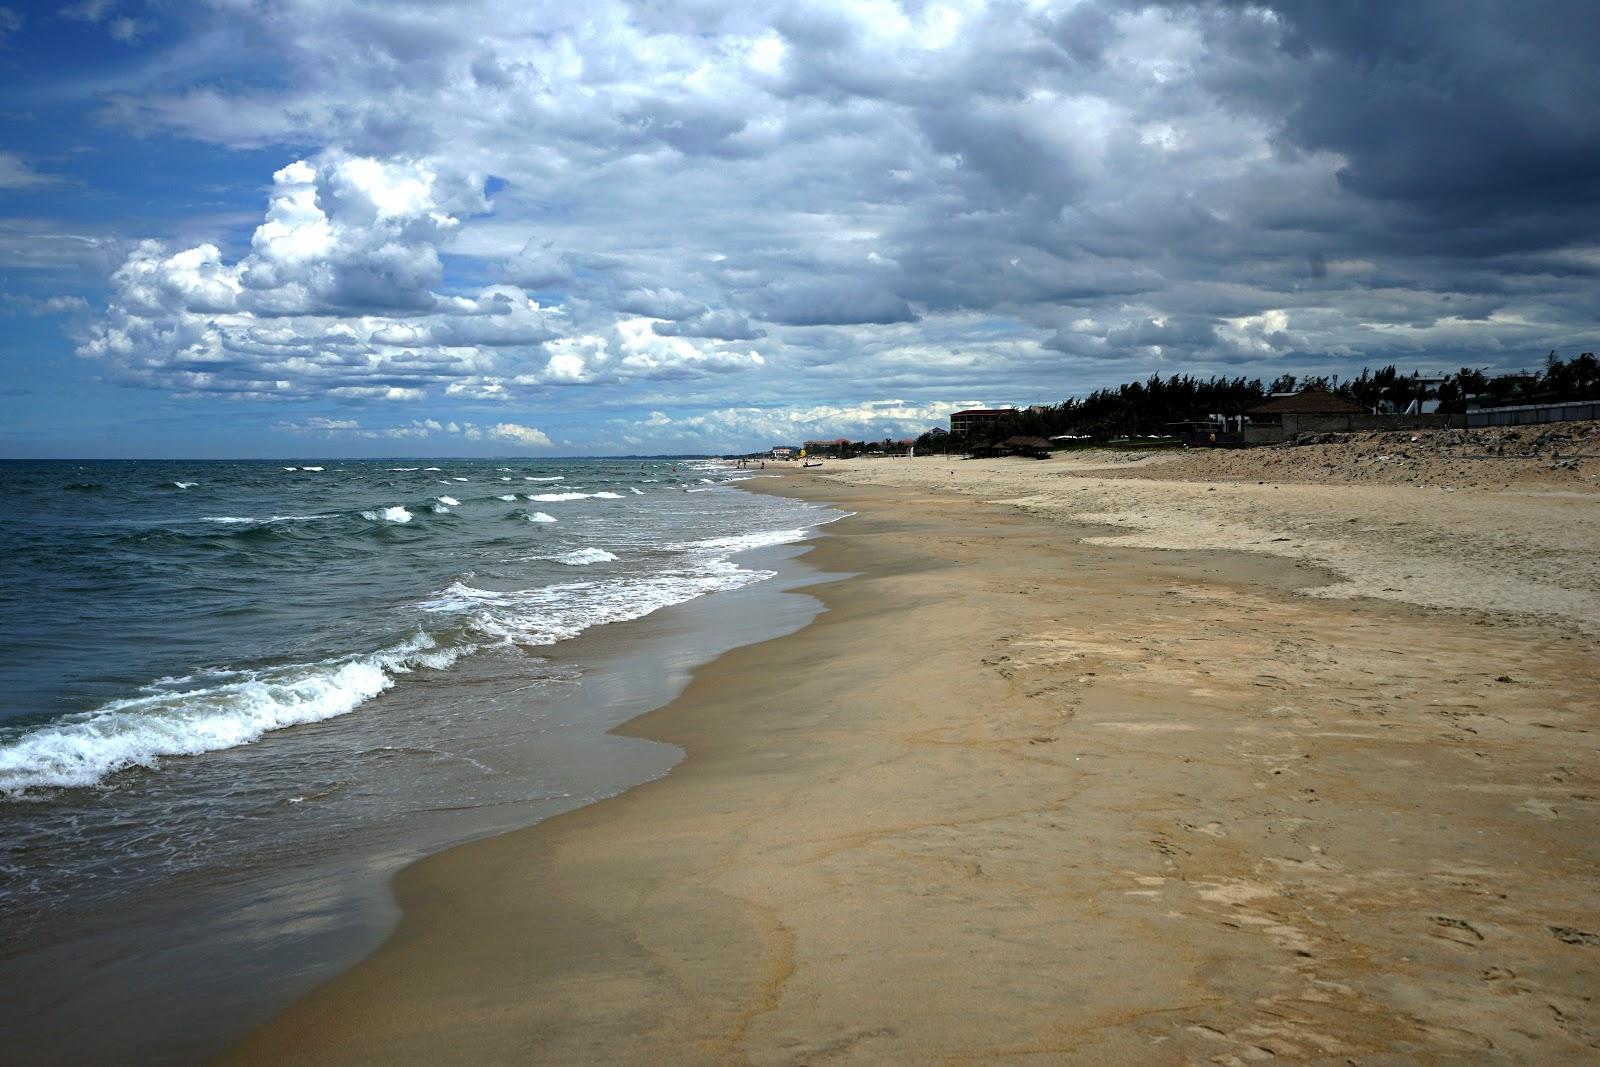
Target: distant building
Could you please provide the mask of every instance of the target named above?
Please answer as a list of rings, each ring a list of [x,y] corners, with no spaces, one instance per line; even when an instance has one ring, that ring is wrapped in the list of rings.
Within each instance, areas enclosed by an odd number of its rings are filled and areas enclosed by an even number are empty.
[[[1302,435],[1367,431],[1458,427],[1466,425],[1465,416],[1415,413],[1397,414],[1382,414],[1370,412],[1362,405],[1344,397],[1321,390],[1306,390],[1299,393],[1276,395],[1247,411],[1248,420],[1242,428],[1243,443],[1248,444],[1273,444],[1297,441]]]
[[[775,460],[789,460],[794,458],[795,452],[793,448],[785,446],[773,447],[770,451],[771,458]]]
[[[1267,421],[1287,415],[1363,414],[1368,410],[1355,401],[1323,390],[1308,390],[1296,393],[1275,395],[1263,403],[1249,409],[1248,413],[1253,421]]]
[[[952,413],[950,417],[951,428],[950,433],[955,436],[962,437],[970,436],[974,431],[988,427],[1002,418],[1018,414],[1014,408],[998,408],[996,409],[968,409]]]

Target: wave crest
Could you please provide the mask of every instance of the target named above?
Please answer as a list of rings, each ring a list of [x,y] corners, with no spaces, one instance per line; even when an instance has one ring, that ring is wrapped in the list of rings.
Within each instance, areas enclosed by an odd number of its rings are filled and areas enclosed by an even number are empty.
[[[113,773],[136,766],[154,768],[162,758],[216,751],[250,743],[271,731],[347,714],[395,684],[395,676],[421,669],[444,669],[472,648],[440,648],[430,635],[423,633],[400,645],[371,655],[256,671],[226,673],[230,680],[208,688],[155,694],[114,701],[91,712],[72,715],[0,740],[0,795],[17,798],[35,789],[95,786]]]

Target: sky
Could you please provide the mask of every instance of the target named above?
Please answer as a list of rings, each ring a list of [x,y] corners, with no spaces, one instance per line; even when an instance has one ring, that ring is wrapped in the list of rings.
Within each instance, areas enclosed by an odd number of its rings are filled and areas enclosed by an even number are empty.
[[[402,0],[0,0],[0,457],[278,457],[733,452],[814,438],[915,436],[963,406],[1048,403],[1154,373],[1264,377],[1378,368],[1515,370],[1596,348],[1600,252],[1600,28],[1591,0],[896,2]]]

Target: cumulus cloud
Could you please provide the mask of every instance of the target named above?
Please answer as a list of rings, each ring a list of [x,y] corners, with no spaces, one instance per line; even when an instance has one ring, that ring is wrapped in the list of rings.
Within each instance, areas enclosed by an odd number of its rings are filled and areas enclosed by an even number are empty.
[[[507,422],[502,422],[489,428],[487,432],[490,437],[511,442],[526,447],[547,447],[552,443],[550,438],[543,432],[533,427]]]
[[[442,293],[441,246],[459,226],[459,215],[484,207],[480,182],[469,174],[448,174],[424,160],[384,161],[333,153],[278,170],[264,220],[254,231],[248,253],[231,261],[212,243],[174,251],[153,239],[140,242],[112,275],[113,297],[105,314],[84,331],[78,353],[113,365],[126,382],[174,391],[285,399],[314,395],[376,400],[416,401],[435,389],[471,399],[505,399],[517,387],[643,378],[691,377],[759,364],[759,355],[728,355],[705,343],[654,338],[637,318],[618,321],[607,334],[564,338],[564,309],[542,305],[517,285],[493,284],[466,295]]]
[[[763,329],[753,326],[747,317],[728,310],[715,311],[707,309],[678,321],[663,321],[652,323],[653,332],[663,336],[708,338],[723,340],[755,340],[766,336],[767,332]]]
[[[565,285],[575,281],[573,270],[562,253],[552,248],[549,243],[530,239],[520,251],[506,260],[502,268],[508,282],[531,289],[540,289]]]
[[[606,332],[559,338],[545,346],[550,358],[541,369],[516,377],[512,384],[523,387],[553,384],[589,385],[637,380],[697,380],[705,377],[760,368],[767,362],[759,352],[711,340],[660,335],[654,330],[654,320],[641,317],[617,320]],[[485,383],[490,390],[504,383]]]
[[[639,315],[663,319],[674,319],[688,317],[702,310],[701,306],[682,294],[667,288],[655,289],[635,289],[624,293],[615,305],[619,310]]]

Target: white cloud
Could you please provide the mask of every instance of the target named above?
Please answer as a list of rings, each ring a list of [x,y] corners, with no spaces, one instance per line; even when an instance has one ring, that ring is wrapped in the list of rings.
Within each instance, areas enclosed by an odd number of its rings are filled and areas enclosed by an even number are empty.
[[[421,439],[445,432],[445,426],[440,421],[430,418],[412,420],[408,423],[376,428],[364,428],[358,420],[315,416],[296,421],[284,420],[273,424],[274,430],[296,434],[313,434],[326,437],[347,436],[378,440],[385,439]]]
[[[526,447],[542,447],[551,445],[551,440],[546,434],[535,428],[514,423],[504,422],[495,425],[488,430],[488,434],[492,437],[513,442]]]
[[[844,404],[826,404],[786,407],[726,407],[674,417],[653,410],[647,418],[626,424],[648,438],[698,442],[712,448],[747,448],[752,441],[768,440],[772,443],[793,443],[809,439],[830,439],[840,437],[869,440],[915,436],[944,421],[950,412],[977,404],[972,401],[909,402],[893,399]]]
[[[250,253],[231,263],[211,244],[171,251],[156,241],[141,241],[112,276],[113,297],[105,315],[89,327],[80,341],[79,354],[108,362],[132,383],[183,392],[218,392],[261,398],[291,398],[310,395],[401,401],[419,399],[433,387],[470,379],[502,365],[512,367],[539,359],[541,341],[554,336],[558,310],[543,307],[513,286],[488,286],[469,296],[442,296],[433,291],[443,276],[437,247],[458,225],[455,213],[482,206],[481,190],[470,177],[444,177],[432,164],[404,161],[381,162],[332,152],[314,161],[301,160],[278,170],[265,219],[252,236]]]
[[[316,433],[327,434],[360,430],[360,423],[355,419],[331,419],[324,417],[309,417],[300,421],[281,421],[274,424],[273,428],[278,431],[300,434],[312,434]]]
[[[132,45],[153,27],[151,23],[124,16],[119,16],[109,21],[107,25],[107,32],[114,39],[126,44]]]
[[[91,306],[83,298],[72,295],[58,295],[45,298],[36,298],[10,294],[0,294],[0,305],[10,305],[18,307],[35,316],[84,312]]]
[[[646,319],[623,319],[594,334],[566,337],[568,310],[541,304],[516,285],[492,283],[466,295],[443,293],[440,249],[459,227],[459,215],[484,207],[479,180],[420,160],[380,161],[336,152],[286,165],[276,173],[265,218],[253,233],[249,252],[231,263],[212,243],[172,251],[158,241],[140,241],[112,276],[113,296],[107,311],[80,337],[79,354],[110,363],[127,382],[184,393],[227,393],[257,399],[288,399],[316,395],[372,400],[419,400],[435,389],[461,399],[502,400],[518,392],[554,385],[702,376],[759,366],[763,358],[752,351],[731,351],[715,338],[678,339],[655,335]]]
[[[64,5],[58,13],[64,18],[92,23],[101,23],[117,8],[117,0],[80,0],[80,2]]]
[[[40,173],[33,169],[31,165],[16,153],[0,151],[0,189],[22,189],[48,185],[60,180],[53,176]],[[4,39],[4,20],[0,17],[0,40]]]

